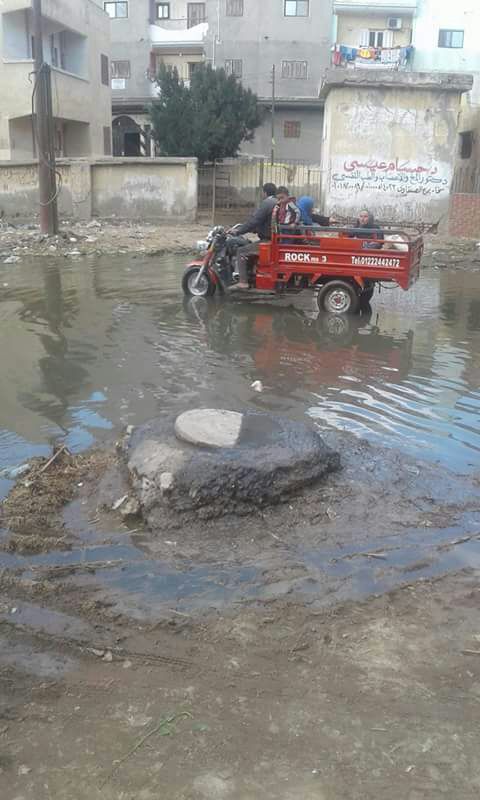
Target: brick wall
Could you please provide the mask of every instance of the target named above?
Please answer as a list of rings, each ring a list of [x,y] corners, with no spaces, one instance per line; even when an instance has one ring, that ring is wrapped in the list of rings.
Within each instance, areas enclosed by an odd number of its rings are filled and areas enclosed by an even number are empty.
[[[449,234],[453,236],[480,238],[480,194],[452,194],[451,198],[449,220]]]

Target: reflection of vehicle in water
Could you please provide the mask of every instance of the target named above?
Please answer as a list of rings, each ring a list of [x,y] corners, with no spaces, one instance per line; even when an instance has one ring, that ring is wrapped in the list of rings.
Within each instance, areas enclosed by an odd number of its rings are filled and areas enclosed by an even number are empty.
[[[252,256],[249,281],[250,289],[242,296],[249,299],[258,292],[276,294],[295,294],[307,289],[315,290],[319,309],[335,314],[355,313],[372,299],[376,284],[383,282],[395,283],[407,291],[418,278],[423,250],[423,237],[417,232],[400,231],[386,226],[383,240],[373,243],[366,238],[359,239],[348,235],[348,231],[332,228],[322,228],[317,231],[307,228],[287,235],[273,231],[271,241],[259,243],[258,256]],[[210,232],[206,242],[198,244],[205,256],[190,263],[183,276],[182,289],[187,296],[213,296],[217,290],[223,293],[239,281],[236,272],[236,252],[249,240],[229,234],[223,227],[218,226]]]
[[[253,359],[256,375],[272,385],[280,383],[314,389],[345,375],[362,380],[385,374],[385,370],[397,372],[397,379],[407,376],[410,367],[413,336],[411,331],[399,336],[384,333],[371,322],[371,311],[352,317],[314,313],[310,315],[293,308],[279,308],[265,303],[252,305],[236,304],[214,304],[202,298],[193,298],[185,303],[185,309],[191,319],[204,329],[209,346],[217,352],[234,357],[248,355]]]

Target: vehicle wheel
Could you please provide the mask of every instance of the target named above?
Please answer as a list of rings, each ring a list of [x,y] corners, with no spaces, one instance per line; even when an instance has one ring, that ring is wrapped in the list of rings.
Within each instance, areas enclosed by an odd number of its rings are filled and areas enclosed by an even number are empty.
[[[353,285],[346,281],[338,280],[333,280],[324,285],[320,290],[318,296],[318,304],[320,309],[332,314],[353,314],[358,311],[360,304],[360,299],[358,294]]]
[[[193,297],[207,297],[211,296],[215,293],[216,287],[214,283],[212,282],[208,272],[205,272],[197,284],[197,278],[201,268],[197,266],[190,267],[192,268],[187,269],[182,278],[182,288],[185,295]]]

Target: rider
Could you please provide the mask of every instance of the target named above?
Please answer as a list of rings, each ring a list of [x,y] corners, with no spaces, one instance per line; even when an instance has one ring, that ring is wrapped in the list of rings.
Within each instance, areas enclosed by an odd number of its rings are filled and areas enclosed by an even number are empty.
[[[384,241],[384,233],[378,224],[375,223],[374,215],[367,209],[360,210],[355,228],[348,231],[349,238],[355,238],[369,240],[363,244],[366,249],[382,249]]]
[[[312,197],[304,195],[297,200],[297,205],[301,213],[301,223],[306,226],[310,227],[316,225],[324,227],[329,227],[333,221],[330,217],[317,214],[313,212],[315,202]]]
[[[276,198],[277,188],[273,183],[266,183],[263,187],[263,201],[247,222],[234,227],[231,231],[234,235],[239,236],[249,233],[255,233],[258,237],[260,241],[269,241],[271,238],[272,214],[274,208],[277,202]],[[248,276],[248,261],[251,256],[259,253],[259,242],[253,242],[239,248],[238,253],[238,267],[240,279],[237,285],[240,288],[249,289]]]
[[[272,219],[272,223],[276,228],[279,233],[290,233],[296,236],[300,233],[299,226],[301,217],[301,213],[296,203],[296,198],[291,196],[287,188],[282,186],[277,189],[277,203],[273,211]],[[299,240],[292,237],[289,238],[281,237],[279,241],[283,244],[298,244]]]

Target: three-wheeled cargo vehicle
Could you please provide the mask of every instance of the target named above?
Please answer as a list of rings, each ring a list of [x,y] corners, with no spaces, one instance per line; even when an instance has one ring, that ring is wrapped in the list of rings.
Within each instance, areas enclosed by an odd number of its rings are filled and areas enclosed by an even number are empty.
[[[319,309],[335,314],[355,313],[372,299],[376,284],[393,283],[406,290],[418,279],[424,246],[422,235],[415,229],[398,230],[393,226],[384,226],[384,239],[369,239],[364,231],[361,238],[357,238],[355,230],[344,228],[306,228],[296,233],[273,231],[271,241],[259,243],[258,254],[251,259],[249,279],[250,289],[242,292],[244,298],[260,293],[297,293],[307,289],[315,290]],[[203,251],[203,257],[189,263],[182,279],[183,292],[190,296],[211,296],[217,291],[226,292],[238,282],[238,274],[236,270],[238,249],[249,242],[243,237],[238,237],[218,225],[209,234],[206,241],[198,243],[198,249]]]

